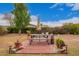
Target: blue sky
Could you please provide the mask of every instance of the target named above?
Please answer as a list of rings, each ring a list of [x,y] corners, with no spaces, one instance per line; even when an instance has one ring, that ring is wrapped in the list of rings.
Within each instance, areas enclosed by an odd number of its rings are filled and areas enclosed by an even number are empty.
[[[49,26],[49,23],[53,24],[51,23],[56,24],[58,24],[58,22],[62,23],[63,22],[68,22],[69,21],[70,23],[70,19],[72,23],[72,21],[75,22],[72,20],[77,19],[76,22],[78,21],[79,15],[79,4],[77,3],[78,4],[70,3],[56,3],[58,4],[54,3],[31,3],[27,4],[28,9],[30,13],[30,15],[35,16],[33,17],[38,17],[36,16],[39,15],[39,17],[42,23],[46,24],[47,21]],[[0,3],[0,14],[10,13],[13,9],[14,8],[13,4],[9,3]],[[25,3],[25,5],[26,5],[26,4]],[[36,18],[34,18],[34,19],[35,19]]]

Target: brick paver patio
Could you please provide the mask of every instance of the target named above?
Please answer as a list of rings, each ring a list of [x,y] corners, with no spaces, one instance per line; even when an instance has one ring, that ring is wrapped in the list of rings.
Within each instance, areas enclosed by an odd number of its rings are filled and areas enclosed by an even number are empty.
[[[17,51],[16,53],[22,54],[29,53],[56,53],[55,50],[54,44],[51,45],[51,43],[49,46],[47,42],[35,42],[37,41],[31,43],[33,44],[29,45],[28,42],[30,41],[25,41],[27,42],[23,42],[24,49]]]

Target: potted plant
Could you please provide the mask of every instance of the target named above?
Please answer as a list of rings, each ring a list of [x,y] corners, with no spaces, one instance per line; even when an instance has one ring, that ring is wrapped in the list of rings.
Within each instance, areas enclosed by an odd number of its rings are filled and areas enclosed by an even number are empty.
[[[60,38],[56,39],[56,44],[57,48],[63,49],[62,48],[64,45],[65,47],[65,44],[63,40],[61,39],[63,38]]]

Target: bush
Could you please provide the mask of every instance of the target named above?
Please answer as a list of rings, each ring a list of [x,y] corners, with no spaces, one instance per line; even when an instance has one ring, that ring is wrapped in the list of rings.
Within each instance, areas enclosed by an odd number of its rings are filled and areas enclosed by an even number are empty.
[[[63,48],[61,47],[65,46],[65,44],[63,40],[59,38],[55,40],[57,41],[56,42],[57,48]]]
[[[21,33],[27,33],[27,31],[30,31],[32,33],[36,33],[36,29],[34,28],[22,28],[21,31]],[[15,27],[9,27],[7,28],[8,32],[9,33],[18,33],[18,29]]]
[[[29,27],[21,29],[22,33],[27,33],[29,31],[32,33],[36,33],[36,29],[34,28],[27,28]]]
[[[18,29],[15,27],[9,27],[7,28],[8,32],[9,33],[18,33]]]
[[[30,31],[32,33],[37,33],[36,28],[27,28],[27,31]]]
[[[4,27],[0,26],[0,35],[6,34],[7,32],[7,31],[6,27]]]

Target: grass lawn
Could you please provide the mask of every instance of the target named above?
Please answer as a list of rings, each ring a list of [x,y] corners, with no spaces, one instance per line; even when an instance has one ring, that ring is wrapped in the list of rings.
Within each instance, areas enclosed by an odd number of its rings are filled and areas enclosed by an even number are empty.
[[[25,41],[26,39],[27,41],[27,35],[25,34],[20,34],[22,35],[16,34],[6,34],[8,35],[0,36],[0,55],[5,56],[22,56],[31,55],[29,56],[34,55],[48,56],[54,55],[57,56],[61,55],[64,56],[64,55],[69,56],[79,56],[79,35],[56,35],[55,38],[62,37],[60,38],[64,38],[63,39],[68,46],[68,54],[8,54],[8,47],[9,45],[13,45],[15,41],[16,42],[18,40],[21,42]]]

